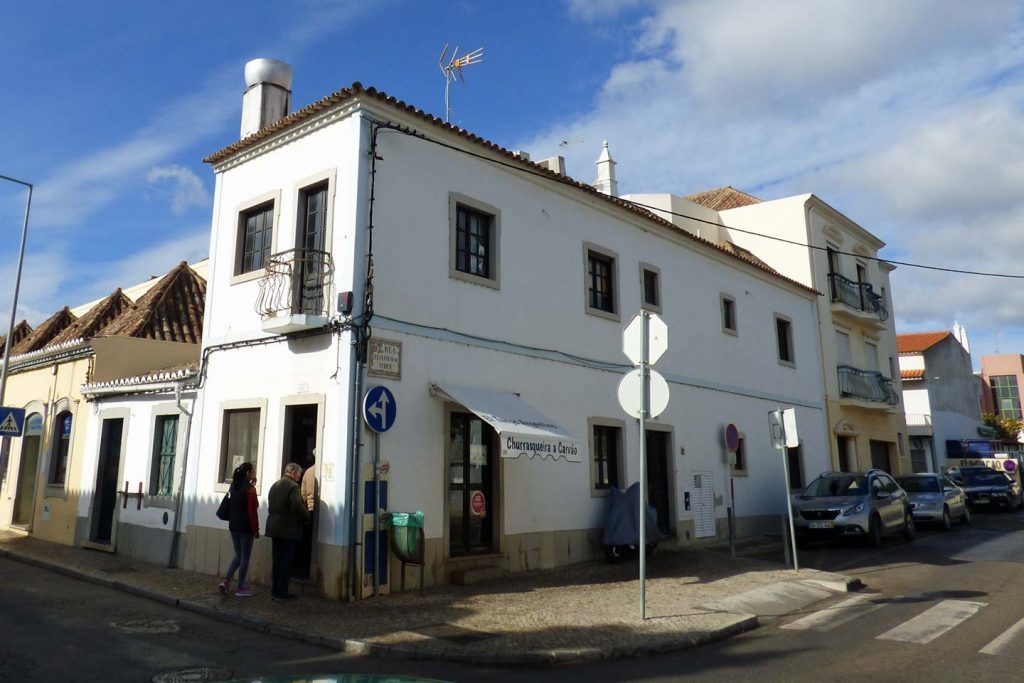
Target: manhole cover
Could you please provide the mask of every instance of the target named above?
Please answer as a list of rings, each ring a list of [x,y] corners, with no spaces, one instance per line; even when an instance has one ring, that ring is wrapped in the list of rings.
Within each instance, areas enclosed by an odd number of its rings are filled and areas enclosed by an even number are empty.
[[[152,683],[203,683],[211,681],[222,681],[230,679],[233,675],[231,669],[215,668],[192,668],[173,672],[169,672],[157,675],[152,678]]]
[[[457,644],[465,645],[496,637],[498,635],[491,633],[469,629],[449,624],[435,624],[413,629],[409,629],[410,631],[433,638],[444,640]]]
[[[173,620],[128,620],[130,621],[110,622],[111,627],[127,633],[134,633],[165,634],[176,633],[180,631],[180,627],[179,623]]]

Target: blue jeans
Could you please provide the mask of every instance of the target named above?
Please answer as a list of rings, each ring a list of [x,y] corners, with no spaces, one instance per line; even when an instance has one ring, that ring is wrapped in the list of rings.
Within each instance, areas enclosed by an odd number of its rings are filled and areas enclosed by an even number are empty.
[[[250,533],[230,531],[234,550],[234,556],[228,568],[225,580],[229,583],[237,568],[239,577],[238,584],[240,587],[246,585],[245,582],[254,540],[254,535]]]
[[[284,538],[272,538],[272,597],[287,597],[288,593],[291,568],[296,544],[296,540]]]

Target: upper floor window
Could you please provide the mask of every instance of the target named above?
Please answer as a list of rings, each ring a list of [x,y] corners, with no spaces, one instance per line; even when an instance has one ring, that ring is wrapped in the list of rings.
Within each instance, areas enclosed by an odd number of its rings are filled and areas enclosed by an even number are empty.
[[[497,288],[499,284],[499,212],[494,208],[472,199],[452,193],[450,200],[451,207],[450,270],[450,277]]]
[[[736,335],[738,331],[736,316],[736,308],[735,299],[731,296],[727,294],[721,294],[720,300],[722,325],[722,331],[729,334]]]
[[[324,181],[312,186],[304,188],[300,191],[299,198],[300,213],[298,226],[297,246],[301,249],[324,251],[325,247],[326,229],[328,182]]]
[[[1015,375],[990,376],[989,381],[991,388],[994,410],[1002,417],[1020,420],[1022,416],[1022,411],[1017,379]]]
[[[793,342],[792,325],[790,320],[777,314],[775,315],[775,321],[778,359],[782,364],[795,365],[795,356]]]
[[[641,263],[641,270],[642,302],[645,309],[652,310],[656,312],[661,312],[660,279],[660,271],[657,267],[647,264]]]
[[[584,249],[586,268],[586,312],[615,320],[619,320],[617,299],[618,295],[616,257],[614,253],[596,246],[587,244]]]
[[[64,485],[66,481],[67,467],[70,449],[72,426],[72,413],[65,411],[58,414],[55,419],[51,453],[49,484],[59,486]]]
[[[274,212],[275,202],[271,201],[243,211],[240,216],[239,227],[239,259],[235,274],[239,275],[265,268],[270,257],[273,234]]]

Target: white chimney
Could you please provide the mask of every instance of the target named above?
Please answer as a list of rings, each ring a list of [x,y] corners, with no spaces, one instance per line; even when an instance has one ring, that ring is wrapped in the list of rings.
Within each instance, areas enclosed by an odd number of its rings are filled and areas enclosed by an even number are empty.
[[[244,72],[246,84],[246,89],[243,98],[240,137],[244,138],[274,123],[289,114],[293,68],[288,64],[277,60],[262,58],[252,60],[246,63]]]
[[[615,162],[610,155],[608,147],[608,142],[604,140],[602,152],[596,163],[598,168],[597,178],[593,186],[600,192],[614,197],[618,197],[617,181],[615,175]]]

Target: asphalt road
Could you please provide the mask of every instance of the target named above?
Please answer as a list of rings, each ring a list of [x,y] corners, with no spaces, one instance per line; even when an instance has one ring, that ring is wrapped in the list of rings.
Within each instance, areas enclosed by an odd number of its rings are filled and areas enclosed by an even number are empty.
[[[1024,659],[1024,513],[976,514],[974,524],[947,532],[923,529],[913,543],[891,538],[881,550],[862,546],[818,545],[800,553],[801,565],[859,576],[868,589],[814,605],[797,614],[762,617],[763,628],[726,641],[670,655],[552,668],[473,668],[442,663],[358,658],[217,622],[198,615],[10,561],[0,561],[0,681],[148,681],[177,672],[205,669],[218,672],[223,678],[336,672],[399,673],[453,681],[749,681],[1019,681]]]

